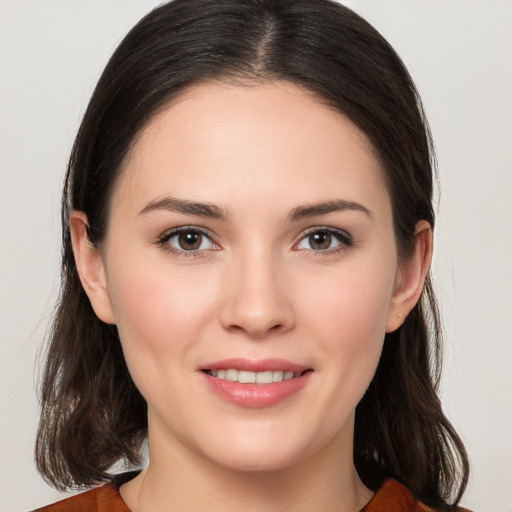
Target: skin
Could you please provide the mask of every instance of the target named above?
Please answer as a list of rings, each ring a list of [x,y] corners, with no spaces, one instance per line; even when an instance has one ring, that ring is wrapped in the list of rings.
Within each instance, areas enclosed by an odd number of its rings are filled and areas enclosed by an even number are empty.
[[[416,226],[416,249],[409,261],[398,261],[389,196],[378,163],[365,135],[350,121],[289,82],[240,86],[212,83],[193,87],[152,120],[140,135],[125,164],[113,195],[107,236],[100,250],[92,248],[85,235],[86,215],[75,211],[70,218],[77,269],[97,315],[106,322],[117,324],[128,367],[135,382],[148,403],[150,466],[120,490],[132,511],[182,510],[349,511],[360,510],[373,494],[361,483],[353,465],[354,410],[371,380],[379,360],[385,333],[396,329],[419,298],[430,261],[432,231],[424,220]],[[226,402],[209,389],[199,368],[211,362],[234,357],[257,359],[279,357],[313,369],[305,388],[277,404],[255,410]],[[169,197],[214,205],[225,213],[226,220],[147,206]],[[197,252],[186,252],[177,237],[158,242],[173,229],[189,225],[206,233]],[[340,200],[361,206],[291,220],[290,213],[300,207]],[[311,242],[311,230],[334,230],[325,250]]]

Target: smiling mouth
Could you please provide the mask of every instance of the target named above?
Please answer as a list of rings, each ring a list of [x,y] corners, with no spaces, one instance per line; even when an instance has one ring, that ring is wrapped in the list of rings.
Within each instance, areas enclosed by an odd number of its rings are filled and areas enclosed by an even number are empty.
[[[243,384],[271,384],[293,379],[299,377],[308,371],[299,372],[276,370],[257,372],[233,369],[219,369],[217,370],[204,370],[205,373],[218,379],[233,382],[237,382]]]

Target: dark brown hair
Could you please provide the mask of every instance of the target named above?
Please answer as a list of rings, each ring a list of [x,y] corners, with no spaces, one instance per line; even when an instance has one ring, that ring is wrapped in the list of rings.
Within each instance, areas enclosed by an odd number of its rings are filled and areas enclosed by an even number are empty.
[[[61,293],[49,339],[41,391],[41,417],[36,446],[37,467],[44,477],[58,488],[88,486],[107,479],[113,464],[123,459],[136,464],[147,428],[146,405],[127,371],[116,328],[97,319],[77,275],[70,242],[69,215],[71,208],[85,212],[89,222],[89,238],[100,247],[108,223],[109,201],[124,158],[143,127],[180,92],[198,82],[210,80],[245,83],[284,80],[298,84],[351,119],[368,137],[381,166],[391,198],[396,239],[400,257],[407,258],[413,246],[415,225],[422,218],[434,226],[432,195],[435,161],[431,137],[417,91],[400,58],[378,32],[354,12],[330,0],[175,0],[150,12],[130,32],[116,50],[98,82],[75,141],[66,176],[62,206],[63,252]],[[468,478],[468,460],[462,443],[443,413],[437,394],[441,362],[441,342],[439,316],[429,276],[421,299],[398,330],[387,335],[377,372],[356,411],[354,458],[361,480],[374,491],[387,476],[404,483],[417,497],[433,507],[444,508],[460,499]]]

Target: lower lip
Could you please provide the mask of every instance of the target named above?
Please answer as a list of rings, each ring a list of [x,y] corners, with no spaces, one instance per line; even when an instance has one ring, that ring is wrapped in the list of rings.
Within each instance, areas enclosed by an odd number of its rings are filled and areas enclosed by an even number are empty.
[[[206,380],[211,390],[225,400],[235,405],[248,408],[262,408],[271,406],[279,403],[285,400],[299,391],[306,385],[312,372],[308,371],[301,375],[301,376],[279,382],[264,384],[244,384],[237,382],[229,381],[211,376],[206,373],[202,373]]]

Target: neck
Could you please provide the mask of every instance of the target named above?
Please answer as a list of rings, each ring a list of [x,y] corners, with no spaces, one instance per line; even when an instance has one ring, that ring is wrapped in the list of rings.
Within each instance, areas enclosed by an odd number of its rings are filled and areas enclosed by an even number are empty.
[[[199,454],[192,452],[175,440],[164,442],[156,436],[156,443],[149,428],[149,464],[141,474],[121,488],[122,497],[133,512],[156,512],[172,510],[221,510],[228,512],[243,510],[247,512],[287,512],[308,512],[319,510],[326,512],[357,512],[369,501],[373,493],[362,484],[353,466],[352,435],[348,444],[342,436],[313,454],[282,469],[267,471],[240,471],[221,466]]]

